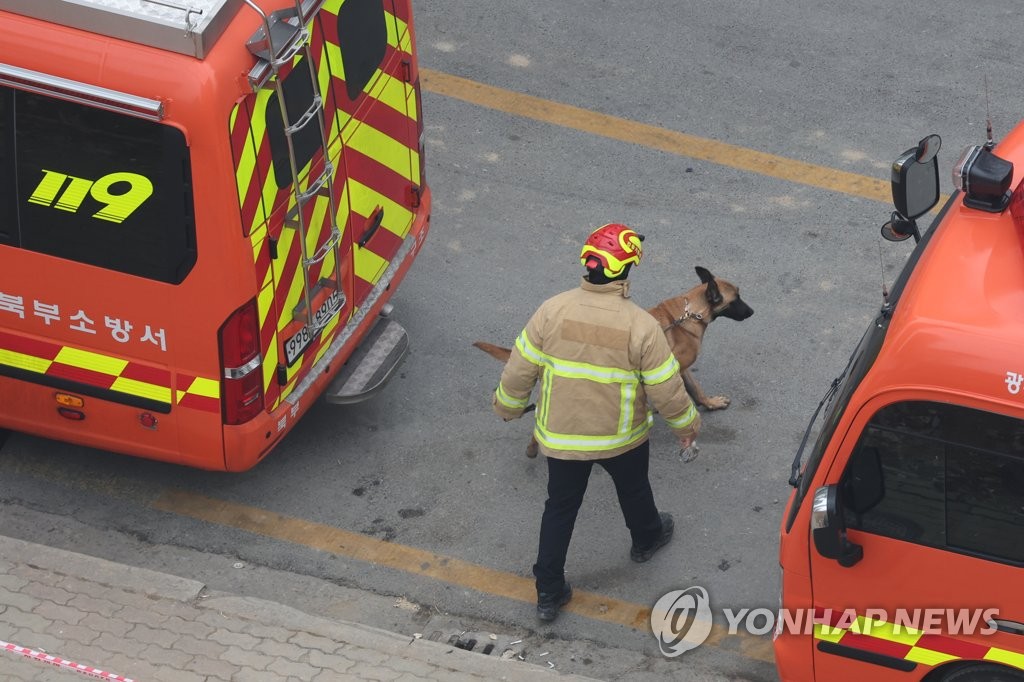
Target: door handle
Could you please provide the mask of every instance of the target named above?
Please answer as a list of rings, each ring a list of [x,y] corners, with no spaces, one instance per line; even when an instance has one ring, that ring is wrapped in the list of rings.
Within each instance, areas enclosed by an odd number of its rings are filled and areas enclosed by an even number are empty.
[[[370,225],[360,238],[357,244],[361,247],[364,247],[380,227],[383,221],[384,211],[383,207],[378,207],[373,217]]]
[[[998,619],[994,618],[989,621],[990,625],[1000,632],[1017,635],[1024,635],[1024,623],[1003,619]]]

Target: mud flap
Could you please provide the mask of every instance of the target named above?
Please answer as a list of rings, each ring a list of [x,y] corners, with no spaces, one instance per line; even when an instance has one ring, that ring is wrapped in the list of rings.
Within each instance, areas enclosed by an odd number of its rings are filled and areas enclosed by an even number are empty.
[[[349,404],[363,401],[377,393],[393,375],[407,354],[409,344],[407,332],[398,322],[385,317],[381,317],[326,390],[323,396],[327,402],[339,404]]]

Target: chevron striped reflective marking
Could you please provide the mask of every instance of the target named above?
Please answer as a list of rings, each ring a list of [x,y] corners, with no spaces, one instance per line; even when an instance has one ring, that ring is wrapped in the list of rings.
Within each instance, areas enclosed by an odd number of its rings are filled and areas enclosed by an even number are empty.
[[[305,282],[301,264],[302,246],[296,230],[284,226],[285,215],[296,205],[291,185],[280,188],[274,175],[267,123],[267,108],[274,99],[272,87],[247,96],[237,104],[230,116],[230,134],[243,230],[250,240],[257,281],[261,287],[258,299],[262,345],[264,390],[267,407],[273,410],[284,400],[331,344],[337,333],[384,274],[412,225],[411,188],[420,181],[415,88],[404,80],[404,63],[413,59],[408,2],[383,0],[387,30],[387,43],[381,64],[356,101],[347,98],[343,56],[338,40],[337,15],[345,0],[328,0],[309,26],[315,79],[323,96],[328,155],[334,173],[332,177],[337,227],[343,232],[344,253],[351,249],[351,263],[342,263],[352,274],[353,290],[346,293],[351,303],[342,312],[342,318],[330,323],[292,366],[283,368],[280,340],[294,332],[293,311],[304,298],[304,288],[333,275],[337,266],[332,253],[310,271],[310,282]],[[305,205],[303,215],[307,228],[306,255],[317,253],[331,237],[328,197],[319,197]],[[298,174],[299,187],[305,188],[323,169],[323,155],[317,152]],[[381,226],[363,247],[356,246],[377,206],[385,209]],[[301,58],[301,54],[282,70],[280,78],[287,78]],[[277,254],[271,258],[271,241]]]
[[[979,642],[949,635],[928,633],[921,630],[858,615],[846,628],[842,626],[843,612],[819,609],[815,616],[814,635],[815,639],[863,651],[910,661],[926,666],[933,666],[957,660],[986,660],[1002,663],[1024,671],[1024,653],[987,645]]]
[[[173,384],[171,371],[163,367],[146,364],[81,348],[63,345],[0,331],[0,368],[6,367],[32,375],[75,382],[94,388],[165,404],[214,412],[220,412],[220,385],[218,380],[180,373],[176,375]]]

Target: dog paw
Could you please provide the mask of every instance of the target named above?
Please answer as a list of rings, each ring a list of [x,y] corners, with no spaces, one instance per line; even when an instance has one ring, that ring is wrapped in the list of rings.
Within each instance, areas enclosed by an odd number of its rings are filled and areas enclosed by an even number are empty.
[[[708,410],[718,410],[727,408],[730,404],[731,400],[725,396],[714,396],[706,399],[702,404],[703,407]]]

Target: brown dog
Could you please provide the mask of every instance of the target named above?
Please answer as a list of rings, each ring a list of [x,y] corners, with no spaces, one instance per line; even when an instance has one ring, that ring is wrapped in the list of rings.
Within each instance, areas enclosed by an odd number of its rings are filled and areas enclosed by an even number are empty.
[[[739,321],[749,318],[755,311],[740,298],[739,288],[726,280],[714,276],[705,268],[699,266],[694,269],[701,280],[701,284],[674,298],[667,299],[647,311],[661,324],[672,351],[680,365],[682,377],[687,391],[696,404],[708,410],[725,409],[731,401],[725,396],[707,396],[690,370],[701,350],[703,336],[709,323],[720,316]],[[512,350],[477,340],[473,345],[499,360],[506,363]],[[527,456],[533,458],[537,453],[537,443],[532,437],[527,449]]]

